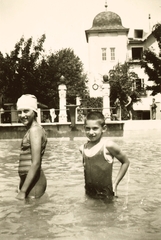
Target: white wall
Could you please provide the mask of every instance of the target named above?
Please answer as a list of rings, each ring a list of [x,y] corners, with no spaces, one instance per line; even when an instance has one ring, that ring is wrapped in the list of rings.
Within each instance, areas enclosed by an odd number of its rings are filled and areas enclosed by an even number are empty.
[[[113,65],[114,67],[118,62],[123,63],[127,60],[127,37],[126,33],[101,33],[95,34],[91,33],[93,34],[89,34],[88,38],[89,52],[89,81],[90,93],[91,97],[93,97],[102,96],[102,92],[101,88],[103,77],[103,75],[107,74],[108,76],[109,70],[113,69]],[[110,48],[115,48],[115,61],[111,61]],[[102,48],[106,48],[106,55],[107,59],[104,61],[102,61]],[[99,91],[94,91],[91,86],[95,83],[96,83],[100,86],[98,90]]]

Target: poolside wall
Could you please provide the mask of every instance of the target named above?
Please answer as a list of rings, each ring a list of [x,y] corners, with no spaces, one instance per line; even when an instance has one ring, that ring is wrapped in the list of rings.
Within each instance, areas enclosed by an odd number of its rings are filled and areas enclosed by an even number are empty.
[[[127,120],[129,121],[125,121],[124,128],[125,133],[127,131],[143,130],[160,130],[161,128],[161,120]]]
[[[71,127],[71,125],[70,123],[64,124],[52,123],[42,123],[42,125],[46,131],[47,133],[48,138],[57,138],[68,137],[72,139],[72,138],[77,137],[85,137],[84,127],[83,124],[76,124],[75,127],[77,129],[73,130]],[[23,137],[26,131],[25,127],[21,124],[14,123],[16,124],[0,124],[0,139],[19,139]],[[108,123],[107,124],[107,130],[105,134],[103,135],[108,136],[123,136],[124,126],[124,122],[120,122],[116,121],[117,122],[112,121]]]
[[[119,137],[123,136],[125,132],[135,131],[150,130],[161,130],[161,120],[130,120],[128,121],[112,121],[108,123],[107,124],[107,130],[104,136],[115,137],[119,136]],[[72,131],[70,123],[64,124],[60,124],[42,123],[42,125],[45,129],[47,133],[48,138],[64,138],[68,137],[68,138],[72,139],[75,137],[85,137],[84,127],[83,124],[76,124],[76,131]],[[0,139],[19,139],[23,137],[26,131],[25,127],[21,124],[18,124],[14,123],[16,124],[0,124]]]

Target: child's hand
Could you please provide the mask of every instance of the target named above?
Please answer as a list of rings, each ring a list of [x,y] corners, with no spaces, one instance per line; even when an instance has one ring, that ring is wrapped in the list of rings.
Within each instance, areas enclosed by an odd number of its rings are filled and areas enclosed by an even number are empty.
[[[15,192],[19,193],[20,192],[19,185],[18,185],[15,191]]]
[[[24,200],[26,196],[25,192],[21,192],[21,190],[16,197],[16,198],[20,200]]]

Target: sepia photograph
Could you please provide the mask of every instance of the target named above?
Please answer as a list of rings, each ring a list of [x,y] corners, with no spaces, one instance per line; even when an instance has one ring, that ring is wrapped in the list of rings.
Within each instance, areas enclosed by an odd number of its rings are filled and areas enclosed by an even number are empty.
[[[161,240],[161,235],[161,136],[161,0],[0,0],[0,134],[0,240],[133,240]]]

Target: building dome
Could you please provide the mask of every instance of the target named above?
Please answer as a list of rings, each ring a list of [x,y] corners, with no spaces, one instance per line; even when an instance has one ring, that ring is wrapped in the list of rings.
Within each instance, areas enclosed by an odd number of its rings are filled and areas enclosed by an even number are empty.
[[[91,30],[108,29],[126,29],[122,26],[122,22],[120,16],[113,12],[107,11],[103,12],[102,12],[96,15],[93,21],[93,24]]]
[[[100,33],[117,32],[121,32],[127,34],[128,34],[129,30],[129,29],[122,26],[122,22],[120,16],[113,12],[108,11],[104,11],[96,15],[93,21],[93,24],[91,28],[85,31],[87,41],[88,43],[88,38],[90,34],[95,33],[93,34]]]

